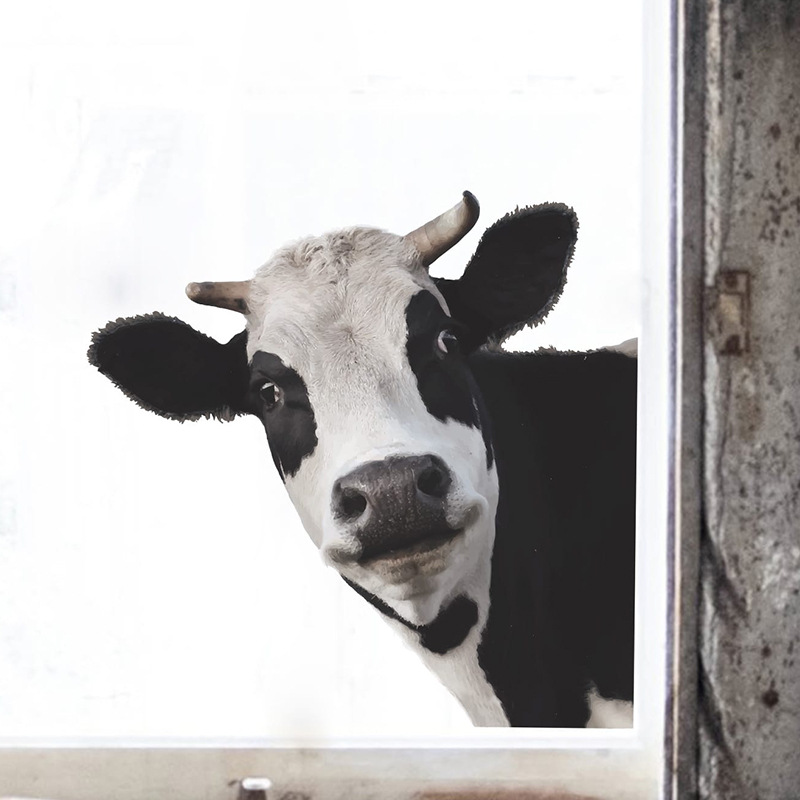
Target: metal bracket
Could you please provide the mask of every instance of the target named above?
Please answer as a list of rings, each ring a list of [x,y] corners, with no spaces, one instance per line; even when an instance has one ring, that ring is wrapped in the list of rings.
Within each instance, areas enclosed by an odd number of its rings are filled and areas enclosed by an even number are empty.
[[[746,271],[724,271],[716,274],[716,282],[712,296],[713,302],[710,317],[710,321],[714,328],[713,332],[718,354],[739,356],[750,351],[750,293],[751,275]]]

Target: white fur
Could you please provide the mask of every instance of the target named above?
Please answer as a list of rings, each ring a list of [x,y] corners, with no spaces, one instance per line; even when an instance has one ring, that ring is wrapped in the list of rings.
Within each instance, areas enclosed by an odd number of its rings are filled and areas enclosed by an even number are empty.
[[[632,338],[615,345],[608,346],[602,349],[613,352],[618,352],[633,358],[638,358],[638,338]]]
[[[633,702],[602,698],[593,686],[587,694],[587,698],[590,708],[590,717],[587,723],[586,728],[631,728],[633,724]]]

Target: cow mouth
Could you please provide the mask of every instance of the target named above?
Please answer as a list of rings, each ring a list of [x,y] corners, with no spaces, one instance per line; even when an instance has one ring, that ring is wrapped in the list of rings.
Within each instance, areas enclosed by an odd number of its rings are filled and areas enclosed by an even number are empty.
[[[357,562],[360,566],[368,568],[378,565],[387,565],[417,560],[424,560],[427,554],[435,554],[463,533],[463,528],[452,529],[448,527],[431,532],[426,532],[417,540],[411,544],[400,547],[390,547],[376,552],[375,548],[371,548],[367,554],[360,557]]]

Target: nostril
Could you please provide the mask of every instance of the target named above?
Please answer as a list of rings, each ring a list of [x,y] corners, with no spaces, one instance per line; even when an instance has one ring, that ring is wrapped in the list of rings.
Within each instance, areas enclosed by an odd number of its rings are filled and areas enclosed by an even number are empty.
[[[449,475],[445,469],[437,464],[434,464],[425,468],[419,475],[417,479],[417,487],[419,491],[426,495],[437,498],[443,498],[450,484]]]
[[[342,490],[338,500],[338,507],[339,515],[346,519],[351,520],[355,519],[361,516],[366,509],[367,505],[367,500],[363,493],[351,488]]]

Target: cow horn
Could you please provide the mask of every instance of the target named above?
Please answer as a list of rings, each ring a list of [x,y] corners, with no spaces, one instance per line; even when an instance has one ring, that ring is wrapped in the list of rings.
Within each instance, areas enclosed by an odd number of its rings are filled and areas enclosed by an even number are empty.
[[[248,308],[247,303],[250,286],[250,281],[236,281],[234,282],[211,282],[191,283],[186,286],[186,294],[191,300],[197,303],[225,308],[247,314]]]
[[[461,200],[457,205],[420,227],[406,235],[405,239],[411,242],[419,252],[426,267],[454,245],[470,231],[477,221],[479,214],[479,205],[477,200],[471,192],[465,191]]]

